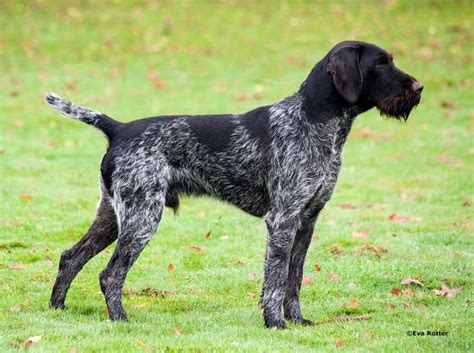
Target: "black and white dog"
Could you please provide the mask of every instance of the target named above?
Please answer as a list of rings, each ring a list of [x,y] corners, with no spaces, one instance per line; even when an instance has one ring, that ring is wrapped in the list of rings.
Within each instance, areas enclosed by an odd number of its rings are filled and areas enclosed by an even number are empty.
[[[392,56],[377,46],[363,42],[347,41],[335,46],[312,70],[298,92],[271,105],[260,107],[244,114],[192,116],[185,115],[156,117],[121,123],[104,114],[78,106],[51,93],[46,96],[46,101],[59,112],[100,129],[108,138],[109,146],[101,165],[102,196],[93,225],[77,244],[62,253],[50,304],[54,308],[63,308],[67,291],[76,275],[89,260],[117,239],[117,246],[107,266],[100,275],[100,284],[112,320],[127,320],[122,301],[122,290],[127,273],[159,226],[165,205],[178,210],[180,194],[213,196],[233,204],[252,215],[264,218],[268,229],[268,237],[261,302],[265,324],[269,328],[286,328],[283,318],[309,326],[312,322],[302,317],[299,296],[305,258],[317,217],[333,192],[341,165],[341,152],[356,115],[375,107],[384,115],[398,119],[407,119],[412,109],[419,103],[423,86],[414,78],[394,66]]]

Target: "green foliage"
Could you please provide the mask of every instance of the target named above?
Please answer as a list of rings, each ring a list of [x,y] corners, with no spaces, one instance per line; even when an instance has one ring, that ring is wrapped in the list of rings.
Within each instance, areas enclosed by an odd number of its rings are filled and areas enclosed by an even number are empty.
[[[2,183],[0,205],[0,351],[15,351],[26,346],[41,352],[214,351],[421,351],[472,351],[473,172],[473,128],[472,1],[389,1],[254,2],[250,1],[140,3],[131,1],[2,1],[0,16],[0,86],[0,171]],[[291,325],[285,332],[264,330],[258,304],[265,247],[264,223],[214,199],[183,200],[179,217],[167,211],[162,226],[128,275],[125,288],[141,294],[124,296],[131,323],[110,323],[104,313],[105,304],[98,285],[98,275],[112,253],[110,248],[91,261],[73,284],[67,302],[69,309],[60,313],[47,308],[61,250],[74,244],[92,221],[98,196],[98,166],[107,143],[94,129],[60,117],[42,102],[44,92],[51,91],[125,121],[149,115],[239,112],[272,102],[294,92],[313,66],[334,44],[347,38],[374,42],[394,53],[396,63],[425,84],[422,101],[406,124],[380,118],[374,110],[357,119],[345,150],[345,160],[336,193],[319,220],[305,270],[312,281],[301,290],[304,315],[316,321],[340,316],[370,314],[373,320],[330,323],[308,328]],[[447,337],[407,337],[406,330],[437,330],[449,332]],[[464,290],[454,298],[438,297],[432,292],[443,284]],[[407,277],[422,279],[423,287],[399,285]],[[329,281],[328,273],[341,275],[341,280]],[[401,288],[402,295],[392,296],[391,288]]]

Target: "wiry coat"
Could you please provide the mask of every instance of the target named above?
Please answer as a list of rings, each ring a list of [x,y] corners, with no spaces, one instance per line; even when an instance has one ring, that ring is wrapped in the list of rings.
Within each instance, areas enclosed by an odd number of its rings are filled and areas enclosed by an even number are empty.
[[[94,224],[81,242],[63,254],[51,301],[52,307],[63,307],[67,290],[75,276],[89,259],[118,237],[117,247],[109,263],[100,276],[101,287],[106,299],[111,319],[127,319],[121,301],[121,293],[126,274],[146,244],[158,228],[164,206],[172,207],[176,211],[179,206],[179,195],[209,195],[233,204],[249,214],[265,218],[268,230],[268,241],[261,301],[266,327],[285,328],[281,312],[282,306],[286,318],[298,323],[311,324],[301,316],[299,297],[304,261],[317,216],[333,193],[341,165],[342,149],[356,115],[376,105],[395,117],[405,117],[419,101],[419,94],[413,86],[417,80],[397,70],[384,73],[398,82],[386,95],[370,91],[371,81],[363,81],[376,74],[368,69],[381,57],[387,59],[388,54],[375,46],[359,42],[344,42],[334,48],[312,71],[297,93],[269,106],[261,107],[244,114],[204,116],[172,116],[143,119],[122,124],[105,115],[86,108],[79,107],[52,94],[47,95],[47,102],[61,112],[95,126],[106,134],[110,144],[101,166],[103,197]],[[387,102],[397,102],[397,107]]]

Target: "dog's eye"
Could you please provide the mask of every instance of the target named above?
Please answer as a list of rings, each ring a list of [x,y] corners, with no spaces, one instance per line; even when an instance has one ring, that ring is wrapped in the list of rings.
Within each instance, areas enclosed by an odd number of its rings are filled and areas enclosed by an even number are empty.
[[[385,59],[380,59],[376,62],[375,66],[376,68],[380,68],[386,65],[387,65],[387,60]]]

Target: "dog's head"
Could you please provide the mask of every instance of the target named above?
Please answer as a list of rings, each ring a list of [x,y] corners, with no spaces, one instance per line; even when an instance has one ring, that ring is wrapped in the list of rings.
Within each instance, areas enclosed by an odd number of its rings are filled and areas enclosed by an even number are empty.
[[[365,110],[376,106],[381,114],[398,119],[407,119],[411,111],[420,102],[423,85],[414,78],[396,67],[393,62],[393,56],[377,46],[368,43],[351,41],[347,41],[337,45],[327,54],[326,69],[327,73],[332,79],[333,85],[338,94],[350,105],[355,105]]]

